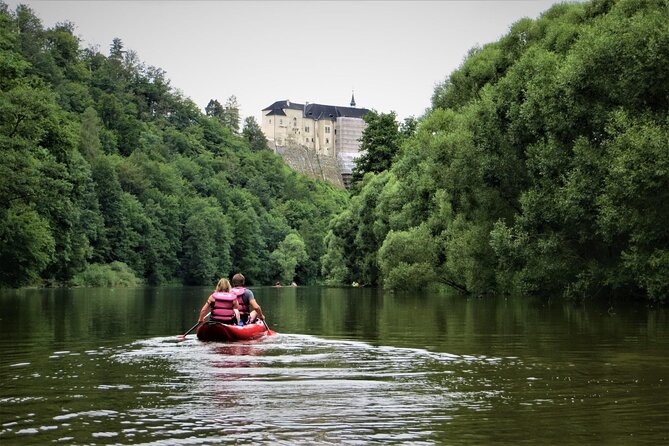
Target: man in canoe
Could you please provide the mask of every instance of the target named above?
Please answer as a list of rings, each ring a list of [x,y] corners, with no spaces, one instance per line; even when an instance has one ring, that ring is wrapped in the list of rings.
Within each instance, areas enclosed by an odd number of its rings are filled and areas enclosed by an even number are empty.
[[[244,287],[245,281],[245,277],[240,273],[238,273],[233,276],[231,293],[237,296],[238,307],[240,312],[240,316],[243,323],[247,324],[252,323],[258,318],[265,321],[265,317],[259,305],[256,300],[252,291]]]

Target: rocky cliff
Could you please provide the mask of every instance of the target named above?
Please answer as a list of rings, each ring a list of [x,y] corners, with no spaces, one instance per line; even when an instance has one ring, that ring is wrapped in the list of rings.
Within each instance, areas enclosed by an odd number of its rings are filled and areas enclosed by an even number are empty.
[[[277,154],[279,154],[290,167],[295,170],[311,177],[327,181],[339,188],[344,188],[344,183],[342,179],[341,170],[338,160],[334,157],[319,155],[313,151],[298,145],[293,145],[284,147],[280,146],[274,146],[272,142],[269,142],[270,149],[274,149]]]

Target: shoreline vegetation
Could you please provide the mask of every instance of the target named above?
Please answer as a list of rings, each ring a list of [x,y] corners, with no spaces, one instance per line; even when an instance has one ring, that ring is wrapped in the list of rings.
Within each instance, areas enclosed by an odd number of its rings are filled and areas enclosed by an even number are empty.
[[[364,283],[394,289],[418,289],[436,281],[471,296],[511,294],[557,296],[580,300],[606,296],[669,303],[669,128],[669,2],[633,0],[596,0],[587,2],[555,5],[536,20],[521,19],[498,41],[471,50],[460,67],[435,89],[430,110],[419,120],[416,132],[401,144],[388,169],[369,168],[362,174],[348,208],[333,219],[326,237],[327,251],[322,261],[327,283]]]
[[[141,283],[156,285],[178,282],[187,285],[209,285],[221,276],[243,271],[254,283],[272,283],[277,280],[307,284],[320,281],[320,258],[324,252],[323,237],[331,217],[342,210],[349,197],[346,192],[293,172],[267,146],[267,142],[254,118],[247,118],[240,130],[239,107],[233,95],[223,105],[213,98],[203,113],[193,102],[172,88],[162,69],[144,64],[119,38],[113,40],[106,56],[95,48],[82,48],[73,23],[60,23],[46,30],[31,9],[22,5],[12,12],[0,1],[0,266],[0,287],[45,286],[131,286]]]
[[[241,131],[236,100],[233,96],[223,105],[213,99],[204,112],[172,88],[162,69],[145,65],[116,38],[105,56],[93,48],[82,48],[70,22],[46,30],[31,9],[20,6],[13,12],[0,2],[0,123],[0,264],[0,287],[126,283],[206,285],[240,270],[256,284],[285,283],[343,285],[355,283],[398,290],[445,286],[466,296],[535,295],[563,297],[577,301],[605,297],[669,303],[669,55],[669,2],[634,0],[594,0],[589,2],[556,4],[537,19],[520,19],[497,41],[471,50],[458,69],[436,87],[425,115],[399,124],[394,113],[369,112],[350,194],[293,172],[271,152],[254,118],[247,119]]]

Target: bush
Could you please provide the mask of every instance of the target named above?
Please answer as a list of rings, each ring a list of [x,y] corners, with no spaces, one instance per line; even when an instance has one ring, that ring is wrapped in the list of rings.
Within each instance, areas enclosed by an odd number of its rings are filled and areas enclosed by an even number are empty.
[[[132,287],[142,285],[143,281],[137,277],[135,273],[129,266],[122,262],[117,261],[110,264],[92,264],[84,271],[78,274],[73,278],[72,283],[75,286],[90,287]]]

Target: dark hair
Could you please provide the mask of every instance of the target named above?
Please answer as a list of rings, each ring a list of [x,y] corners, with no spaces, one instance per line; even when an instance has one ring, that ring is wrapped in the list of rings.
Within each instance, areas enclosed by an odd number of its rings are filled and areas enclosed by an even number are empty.
[[[245,281],[245,277],[240,273],[238,273],[234,275],[232,279],[232,283],[233,287],[244,285]]]

